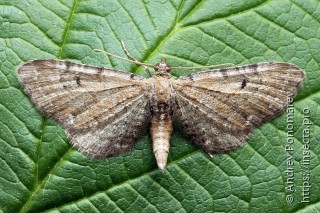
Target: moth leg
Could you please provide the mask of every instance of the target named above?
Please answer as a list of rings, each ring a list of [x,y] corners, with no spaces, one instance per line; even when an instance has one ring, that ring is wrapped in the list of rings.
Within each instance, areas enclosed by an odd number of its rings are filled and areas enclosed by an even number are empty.
[[[152,77],[150,70],[146,67],[144,66],[146,72],[148,73],[149,77]]]
[[[139,62],[142,63],[136,59],[131,55],[127,49],[123,40],[122,39],[121,44],[123,49],[128,58],[136,62]],[[150,71],[147,66],[143,65],[140,66],[144,67],[150,78],[151,77],[153,76],[151,74]]]

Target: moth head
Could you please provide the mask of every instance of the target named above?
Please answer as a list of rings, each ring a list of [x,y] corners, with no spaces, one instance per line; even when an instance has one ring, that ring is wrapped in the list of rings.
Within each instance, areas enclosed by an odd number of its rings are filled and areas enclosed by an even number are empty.
[[[170,66],[168,66],[166,62],[166,58],[164,57],[162,57],[161,62],[155,65],[154,68],[156,72],[157,73],[161,75],[168,75],[166,74],[170,73],[171,69]]]

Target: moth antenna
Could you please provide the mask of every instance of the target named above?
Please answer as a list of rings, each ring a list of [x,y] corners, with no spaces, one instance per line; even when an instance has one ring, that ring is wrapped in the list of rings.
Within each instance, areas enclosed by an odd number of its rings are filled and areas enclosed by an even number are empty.
[[[134,60],[132,61],[140,62],[132,56],[127,49],[123,40],[121,40],[121,44],[122,48],[129,59]]]
[[[112,53],[97,49],[92,49],[97,52],[101,52],[113,57],[129,62],[140,65],[141,66],[149,67],[153,67],[154,68],[155,66],[151,64],[143,63],[138,61],[127,59]]]
[[[139,62],[139,61],[132,56],[127,49],[123,40],[121,40],[121,44],[124,51],[128,58],[134,61]],[[150,78],[152,76],[150,71],[147,66],[143,65],[140,66],[144,67]]]
[[[236,65],[232,63],[223,63],[225,64],[221,64],[206,66],[202,66],[186,67],[171,67],[171,69],[180,70],[185,70],[196,69],[211,68],[224,67],[222,66],[231,67]]]

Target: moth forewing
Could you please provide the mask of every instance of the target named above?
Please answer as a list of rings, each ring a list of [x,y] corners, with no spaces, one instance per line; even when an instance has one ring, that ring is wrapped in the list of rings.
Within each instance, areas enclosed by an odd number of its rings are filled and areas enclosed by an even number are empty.
[[[37,60],[28,62],[21,66],[18,70],[19,79],[25,90],[40,111],[57,122],[64,127],[72,144],[89,157],[95,159],[101,159],[106,157],[115,156],[128,151],[133,147],[135,141],[147,126],[150,120],[149,100],[143,82],[144,78],[127,72],[85,65],[67,61],[53,60]]]
[[[177,79],[177,83],[172,85],[175,91],[174,112],[174,121],[192,140],[197,145],[202,148],[205,152],[210,153],[228,151],[243,144],[253,131],[258,127],[274,118],[282,112],[287,107],[287,95],[294,96],[304,80],[304,72],[295,65],[285,63],[267,62],[225,69],[204,71],[181,77]]]

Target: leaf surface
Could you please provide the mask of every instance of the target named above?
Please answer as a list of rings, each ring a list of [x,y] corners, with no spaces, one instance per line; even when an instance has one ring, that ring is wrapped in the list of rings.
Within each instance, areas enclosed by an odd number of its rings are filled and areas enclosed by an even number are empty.
[[[283,0],[257,1],[208,0],[198,1],[160,0],[152,1],[96,0],[82,1],[0,0],[0,198],[0,211],[5,212],[235,212],[315,212],[319,209],[320,172],[319,163],[320,147],[319,143],[320,68],[320,30],[320,5],[318,1]],[[144,68],[92,51],[99,48],[125,57],[120,40],[125,41],[127,49],[139,61],[156,64],[164,54],[171,66],[192,66],[231,63],[238,65],[267,61],[280,61],[294,63],[306,71],[306,79],[291,108],[294,112],[294,119],[291,126],[287,111],[278,118],[256,130],[245,146],[227,154],[219,154],[209,157],[191,144],[190,140],[177,130],[173,133],[167,170],[163,173],[158,170],[152,151],[151,140],[147,130],[144,136],[140,138],[133,151],[125,155],[98,161],[91,161],[70,146],[63,129],[49,119],[42,116],[24,93],[17,79],[16,70],[25,61],[36,59],[52,59],[71,60],[91,65],[109,67],[147,76]],[[174,76],[184,75],[195,71],[173,71]],[[288,140],[288,130],[293,127],[293,140]],[[309,182],[311,187],[302,187]],[[309,202],[300,202],[306,199],[306,195]]]

